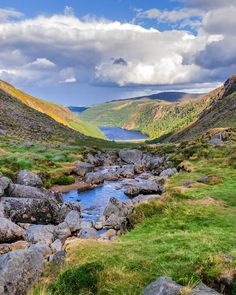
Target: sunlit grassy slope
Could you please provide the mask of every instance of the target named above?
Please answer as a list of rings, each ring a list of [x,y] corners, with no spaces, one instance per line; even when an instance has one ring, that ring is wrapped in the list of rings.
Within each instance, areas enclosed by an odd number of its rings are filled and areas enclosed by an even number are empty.
[[[88,123],[81,120],[75,115],[67,108],[63,106],[34,97],[27,94],[9,84],[5,82],[0,80],[0,89],[9,94],[23,103],[36,110],[45,114],[49,116],[58,122],[75,130],[83,134],[99,138],[104,138],[104,136],[100,130],[96,127]]]

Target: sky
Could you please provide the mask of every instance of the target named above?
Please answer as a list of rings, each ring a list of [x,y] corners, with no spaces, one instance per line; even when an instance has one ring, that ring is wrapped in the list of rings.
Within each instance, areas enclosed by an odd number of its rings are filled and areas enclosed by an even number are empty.
[[[0,0],[0,78],[27,92],[32,95],[65,105],[73,105],[77,106],[88,105],[110,100],[145,95],[165,91],[207,92],[221,85],[228,77],[236,72],[236,0],[66,0],[42,0],[38,1],[26,0]]]

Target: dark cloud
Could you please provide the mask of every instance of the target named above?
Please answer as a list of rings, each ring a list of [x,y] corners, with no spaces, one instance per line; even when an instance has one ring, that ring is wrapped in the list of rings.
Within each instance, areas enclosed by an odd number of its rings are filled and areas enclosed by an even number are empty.
[[[122,58],[116,58],[118,59],[114,59],[113,64],[116,65],[120,65],[127,66],[128,64],[126,60]]]

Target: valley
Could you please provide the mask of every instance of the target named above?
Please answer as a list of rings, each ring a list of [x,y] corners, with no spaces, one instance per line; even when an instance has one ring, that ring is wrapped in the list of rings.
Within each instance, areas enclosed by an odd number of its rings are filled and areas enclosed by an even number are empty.
[[[92,107],[82,112],[79,116],[94,116],[93,127],[104,121],[110,127],[100,127],[108,140],[103,136],[97,138],[78,130],[29,104],[22,101],[5,89],[0,91],[1,114],[0,151],[0,254],[0,283],[7,291],[0,291],[4,295],[99,294],[145,294],[155,280],[158,288],[164,288],[166,280],[186,294],[196,294],[199,287],[211,294],[235,294],[235,232],[236,149],[235,110],[235,79],[233,75],[221,88],[201,97],[175,103],[146,100],[112,102],[98,106],[101,113],[97,116],[97,107]],[[159,111],[149,121],[144,117],[145,127],[149,128],[149,122],[163,127],[162,134],[159,127],[148,140],[140,132],[112,127],[119,124],[118,117],[125,122],[135,118],[133,113],[147,108],[149,118],[153,108]],[[20,263],[22,268],[14,267]],[[143,116],[136,112],[135,116]]]

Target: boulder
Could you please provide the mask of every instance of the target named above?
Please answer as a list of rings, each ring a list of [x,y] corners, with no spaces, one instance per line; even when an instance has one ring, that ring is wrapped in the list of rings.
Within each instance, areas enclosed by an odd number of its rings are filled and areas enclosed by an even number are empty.
[[[114,240],[116,238],[116,234],[117,234],[116,230],[112,229],[109,229],[109,230],[102,234],[100,234],[99,240]]]
[[[79,233],[78,236],[81,239],[98,239],[99,235],[97,231],[93,228],[82,228]]]
[[[4,213],[5,217],[10,218],[13,222],[20,223],[50,224],[48,223],[58,224],[61,220],[65,218],[65,214],[61,214],[61,207],[55,201],[44,198],[2,198],[1,203]]]
[[[154,200],[162,199],[162,196],[157,194],[158,195],[140,195],[136,197],[131,200],[132,204],[132,206],[136,206],[140,204],[146,203]]]
[[[62,250],[57,252],[51,257],[50,261],[54,263],[56,263],[62,265],[65,263],[65,259],[66,257],[65,252],[66,251]]]
[[[138,150],[134,149],[132,150],[122,150],[119,152],[119,156],[122,161],[128,164],[136,164],[141,162],[142,156],[142,152]]]
[[[160,173],[160,175],[158,176],[162,177],[167,178],[177,173],[178,172],[176,168],[169,168],[164,170]]]
[[[103,215],[101,217],[102,223],[103,221],[103,227],[108,228],[112,228],[116,230],[120,230],[123,233],[131,229],[131,225],[129,221],[128,217],[131,212],[131,209],[125,203],[120,201],[113,197],[109,200],[109,202],[107,206],[104,211]]]
[[[144,290],[143,295],[176,295],[181,294],[181,292],[182,286],[173,281],[171,278],[167,277],[160,277],[159,279],[147,286]]]
[[[104,182],[104,177],[103,173],[99,172],[89,172],[91,173],[87,173],[85,177],[85,181],[88,183],[93,184],[99,184]]]
[[[221,134],[217,134],[213,136],[212,137],[209,141],[208,143],[212,145],[218,146],[222,146],[224,145],[224,141],[222,140],[222,136]]]
[[[119,168],[118,168],[116,173],[118,177],[131,178],[135,177],[134,176],[135,170],[134,168],[136,167],[132,164],[128,165],[125,165]]]
[[[56,226],[55,231],[55,238],[57,239],[64,240],[72,235],[69,226],[66,222],[63,222]]]
[[[58,239],[56,240],[50,245],[53,252],[54,253],[58,252],[63,250],[63,246],[61,241]]]
[[[190,294],[191,295],[219,295],[221,294],[216,291],[206,286],[205,284],[201,283],[193,289]]]
[[[156,181],[147,180],[147,181],[139,183],[137,183],[129,187],[125,190],[125,194],[131,197],[134,197],[139,195],[140,194],[148,195],[149,194],[162,194],[164,191],[164,189],[162,185],[158,183],[154,182]]]
[[[3,176],[4,175],[0,174],[0,197],[4,196],[4,195],[6,191],[10,186],[12,183],[11,179],[8,178]]]
[[[87,162],[95,166],[96,167],[102,166],[103,165],[103,161],[104,161],[103,157],[101,157],[101,154],[94,155],[90,154],[88,154],[87,157]]]
[[[76,172],[78,176],[84,177],[87,173],[92,172],[94,170],[95,166],[89,163],[83,162],[81,162],[77,164],[75,169],[75,173]]]
[[[52,253],[52,250],[48,244],[40,242],[41,243],[34,244],[29,247],[29,249],[37,252],[43,256],[44,258],[48,258]]]
[[[39,189],[34,187],[18,184],[12,184],[8,196],[12,198],[36,198],[40,199],[45,197],[44,193]]]
[[[13,251],[27,248],[29,244],[28,243],[28,242],[21,240],[15,242],[14,243],[0,244],[0,255],[3,254],[5,254],[11,251]]]
[[[22,238],[24,234],[24,230],[20,227],[8,219],[1,217],[0,220],[0,243],[2,243],[13,242]]]
[[[26,240],[31,243],[35,244],[40,242],[43,243],[50,244],[55,240],[54,236],[55,232],[55,226],[51,225],[31,225],[25,232],[25,240]]]
[[[17,174],[17,178],[16,183],[19,184],[34,187],[42,187],[43,185],[43,183],[40,177],[32,172],[31,171],[23,170]]]
[[[0,295],[26,295],[32,286],[39,278],[43,270],[43,256],[37,251],[30,249],[23,250],[16,250],[0,256]]]
[[[68,226],[71,232],[75,232],[79,230],[81,227],[81,215],[79,211],[73,210],[69,212],[66,217],[64,222],[67,223]]]

